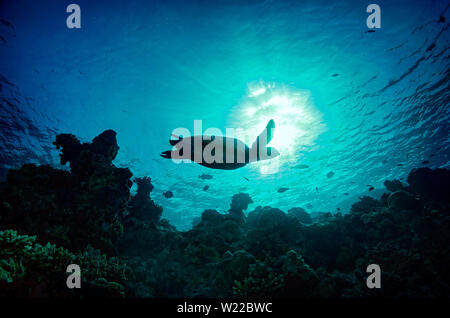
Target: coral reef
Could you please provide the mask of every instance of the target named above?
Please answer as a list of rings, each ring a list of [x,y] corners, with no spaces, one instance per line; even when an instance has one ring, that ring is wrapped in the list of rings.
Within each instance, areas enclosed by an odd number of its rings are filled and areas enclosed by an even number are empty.
[[[61,164],[70,163],[70,172],[57,170],[48,166],[36,166],[32,164],[24,165],[20,170],[10,170],[7,175],[7,180],[0,188],[0,200],[5,208],[0,217],[0,229],[12,228],[27,234],[36,235],[40,242],[52,242],[72,250],[80,250],[90,245],[103,250],[109,254],[115,254],[114,243],[123,231],[122,219],[127,212],[130,195],[129,190],[132,184],[130,180],[131,172],[127,169],[115,167],[112,162],[118,150],[114,131],[109,130],[94,138],[92,143],[85,143],[81,144],[75,136],[66,134],[58,135],[54,144],[61,150]]]
[[[128,169],[114,167],[112,161],[119,152],[114,132],[108,129],[89,143],[82,143],[72,134],[57,135],[55,144],[61,151],[61,164],[70,164],[70,171],[58,170],[49,166],[28,164],[17,170],[9,170],[6,181],[0,183],[0,296],[51,297],[129,296],[144,297],[395,297],[450,297],[450,276],[447,269],[450,263],[450,170],[421,168],[412,170],[404,184],[395,179],[384,182],[387,190],[379,200],[366,196],[354,203],[350,210],[334,214],[323,212],[310,214],[300,207],[293,207],[287,213],[275,207],[257,207],[249,212],[245,212],[253,201],[247,193],[238,193],[231,198],[230,209],[224,213],[209,209],[194,221],[191,231],[180,232],[161,217],[163,209],[150,198],[153,186],[149,177],[135,178],[137,193],[131,196],[132,175]],[[73,263],[80,265],[84,288],[71,290],[66,287],[66,266]],[[370,264],[379,264],[382,270],[382,289],[366,288],[366,267]]]
[[[151,183],[151,179],[147,177],[142,178],[136,178],[135,181],[138,187],[137,192],[131,199],[129,203],[129,215],[126,217],[128,218],[132,217],[138,219],[151,221],[158,222],[161,216],[162,212],[162,207],[156,205],[153,200],[150,199],[150,194],[153,189],[153,185]]]
[[[303,208],[299,207],[295,207],[288,210],[288,216],[290,216],[297,219],[300,222],[304,224],[310,224],[312,223],[312,219],[310,214],[306,212]]]
[[[233,216],[238,219],[243,219],[244,217],[244,210],[247,210],[249,204],[253,203],[253,202],[249,195],[245,193],[238,193],[232,197],[232,199],[229,212],[231,216]]]
[[[83,282],[83,296],[97,296],[124,297],[125,285],[129,269],[116,258],[108,258],[99,251],[91,248],[77,254],[72,253],[65,249],[48,243],[44,246],[36,242],[36,236],[19,235],[13,230],[0,231],[0,296],[37,297],[56,297],[81,296],[77,290],[66,288],[66,269],[69,264],[76,264],[80,265]]]

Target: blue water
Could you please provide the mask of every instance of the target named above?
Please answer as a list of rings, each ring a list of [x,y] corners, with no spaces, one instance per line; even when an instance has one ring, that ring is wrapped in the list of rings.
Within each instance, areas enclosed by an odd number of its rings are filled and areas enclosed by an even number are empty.
[[[0,4],[0,18],[13,24],[0,26],[0,74],[12,84],[1,84],[0,164],[2,169],[19,167],[24,162],[47,163],[59,167],[58,154],[51,144],[56,133],[70,132],[87,142],[107,128],[116,130],[120,151],[114,163],[118,166],[129,167],[135,176],[150,176],[155,187],[151,197],[164,208],[163,216],[180,229],[190,229],[192,219],[210,207],[226,212],[232,195],[240,191],[250,194],[254,202],[248,209],[268,205],[286,210],[298,206],[306,208],[308,212],[347,210],[360,195],[380,196],[385,179],[404,179],[411,169],[419,166],[448,167],[450,155],[449,130],[449,37],[450,1],[377,1],[381,8],[381,28],[368,33],[366,7],[372,1],[48,1],[5,1]],[[212,170],[193,164],[176,164],[159,156],[160,152],[169,149],[168,140],[172,131],[180,126],[194,130],[194,120],[202,120],[203,130],[214,127],[225,133],[226,127],[241,128],[241,138],[250,144],[271,117],[276,123],[274,144],[282,155],[271,163],[256,163],[235,171]],[[82,13],[82,29],[67,29],[65,7],[72,2],[79,3]],[[175,196],[167,200],[161,193],[170,189]],[[203,172],[212,175],[212,181],[198,178]],[[438,23],[440,14],[447,18],[447,22]],[[290,188],[285,193],[277,192],[280,187]],[[376,189],[369,192],[369,184]]]

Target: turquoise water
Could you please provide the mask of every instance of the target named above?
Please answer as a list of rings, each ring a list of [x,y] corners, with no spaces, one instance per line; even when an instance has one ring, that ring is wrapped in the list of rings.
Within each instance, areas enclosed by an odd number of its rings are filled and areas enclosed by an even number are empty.
[[[156,202],[164,207],[163,216],[180,229],[190,229],[192,219],[211,207],[226,212],[233,194],[241,191],[250,194],[254,202],[248,209],[269,205],[286,211],[292,207],[304,207],[309,212],[347,210],[358,197],[364,195],[379,196],[384,179],[405,178],[411,169],[420,166],[449,167],[449,22],[438,23],[440,14],[448,17],[448,1],[425,1],[380,1],[382,28],[367,33],[366,16],[367,1],[163,1],[159,2],[145,1],[77,1],[82,11],[82,28],[78,30],[65,28],[67,1],[5,1],[0,4],[0,17],[14,26],[0,25],[0,33],[6,42],[0,42],[0,74],[16,86],[2,85],[1,161],[2,168],[13,168],[30,161],[58,165],[58,154],[51,144],[56,133],[71,132],[87,142],[106,129],[116,130],[120,151],[114,163],[118,166],[129,167],[135,176],[150,176],[155,187],[151,195]],[[271,117],[276,123],[274,144],[282,155],[272,162],[252,164],[234,171],[211,170],[194,164],[176,164],[159,156],[160,152],[169,149],[168,140],[172,131],[180,126],[194,130],[194,120],[202,120],[203,128],[241,128],[242,137],[249,145]],[[170,189],[175,196],[167,200],[161,193]],[[214,178],[206,181],[197,177],[204,172]],[[282,193],[276,191],[282,187],[290,188]]]

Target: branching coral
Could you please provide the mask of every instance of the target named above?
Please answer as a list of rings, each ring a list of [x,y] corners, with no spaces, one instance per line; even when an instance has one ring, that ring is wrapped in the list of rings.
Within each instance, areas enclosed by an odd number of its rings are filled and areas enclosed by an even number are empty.
[[[19,235],[13,230],[0,231],[0,295],[37,297],[52,296],[62,296],[77,295],[77,291],[66,288],[66,269],[69,264],[78,264],[82,268],[81,277],[83,282],[83,291],[91,291],[91,295],[104,295],[115,296],[124,295],[124,284],[129,270],[115,258],[109,258],[90,248],[83,252],[74,254],[63,248],[49,243],[44,246],[36,242],[36,236]]]
[[[258,261],[257,263],[250,265],[248,275],[243,281],[236,280],[233,289],[233,294],[238,297],[263,297],[274,296],[284,286],[285,280],[283,274],[274,272],[270,270],[270,268],[265,267],[263,263]]]

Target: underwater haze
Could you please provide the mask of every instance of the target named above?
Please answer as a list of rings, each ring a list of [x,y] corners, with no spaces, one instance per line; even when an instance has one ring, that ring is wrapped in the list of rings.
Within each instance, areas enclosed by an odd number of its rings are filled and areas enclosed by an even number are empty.
[[[135,177],[149,176],[153,185],[152,199],[163,208],[162,215],[180,230],[188,230],[205,209],[228,211],[231,197],[238,192],[248,193],[253,201],[248,210],[261,206],[271,206],[286,211],[293,207],[304,207],[309,213],[347,211],[360,196],[380,197],[385,180],[398,179],[404,181],[411,169],[422,166],[433,168],[448,168],[450,163],[449,118],[450,34],[448,22],[440,21],[440,16],[448,16],[449,0],[377,1],[381,8],[381,28],[370,31],[366,24],[368,1],[85,1],[75,1],[81,8],[81,29],[66,28],[68,1],[0,1],[0,51],[1,97],[0,154],[1,178],[5,178],[7,170],[31,162],[61,167],[57,150],[52,144],[57,134],[70,132],[86,143],[108,128],[115,131],[120,149],[113,163],[119,167],[129,167]],[[160,157],[160,152],[170,148],[171,133],[178,128],[186,128],[194,132],[194,120],[201,120],[203,129],[216,128],[225,134],[226,128],[240,128],[238,137],[250,146],[270,118],[274,119],[276,127],[272,144],[282,155],[272,161],[253,163],[236,170],[214,170],[192,163],[175,163]],[[170,190],[174,196],[163,195]],[[212,178],[200,178],[204,173]]]

